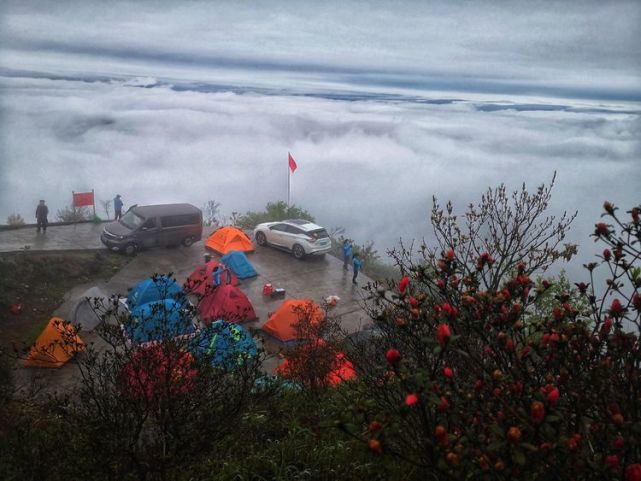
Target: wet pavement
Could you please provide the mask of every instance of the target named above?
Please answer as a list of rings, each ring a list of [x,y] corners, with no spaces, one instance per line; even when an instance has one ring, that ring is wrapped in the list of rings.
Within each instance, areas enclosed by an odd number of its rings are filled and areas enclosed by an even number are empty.
[[[63,226],[50,224],[45,233],[37,233],[36,226],[28,226],[17,229],[0,230],[0,252],[11,252],[25,250],[39,251],[46,250],[95,249],[104,247],[99,239],[104,225],[91,223],[81,223]]]
[[[266,321],[269,313],[275,311],[282,302],[284,298],[275,299],[262,295],[263,285],[270,282],[274,288],[283,288],[286,292],[285,298],[311,299],[321,305],[327,296],[335,295],[341,298],[336,306],[329,309],[328,314],[337,318],[344,330],[351,332],[362,329],[369,321],[363,308],[366,294],[362,288],[370,279],[359,273],[359,285],[352,285],[352,272],[343,270],[341,261],[329,255],[322,257],[297,260],[288,253],[273,248],[256,246],[256,251],[247,255],[249,260],[258,273],[257,277],[241,281],[240,288],[249,298],[258,317],[257,321],[245,323],[245,327],[260,328]],[[128,288],[156,273],[173,273],[179,283],[183,283],[196,267],[204,263],[206,230],[202,240],[190,247],[158,248],[138,253],[133,260],[108,280],[79,286],[66,293],[64,301],[53,314],[69,320],[74,308],[87,289],[97,285],[106,295],[120,294],[126,296]],[[0,232],[0,252],[23,250],[24,245],[31,245],[33,250],[55,250],[104,249],[98,237],[103,226],[94,224],[78,224],[69,226],[50,226],[45,236],[36,237],[35,231],[28,228]],[[60,386],[66,385],[79,375],[74,361],[59,369],[19,369],[21,381],[43,377]],[[269,355],[264,368],[270,372],[280,361],[279,351],[281,346],[266,338],[264,346]],[[87,342],[100,342],[95,333],[86,332],[80,336]],[[212,260],[218,260],[217,254],[212,254]]]

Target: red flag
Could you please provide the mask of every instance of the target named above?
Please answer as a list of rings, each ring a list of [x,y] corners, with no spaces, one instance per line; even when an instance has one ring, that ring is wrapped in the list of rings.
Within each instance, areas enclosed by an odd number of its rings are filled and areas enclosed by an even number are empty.
[[[294,159],[290,153],[288,153],[288,159],[289,167],[292,173],[297,169],[297,165]]]
[[[85,192],[83,193],[73,193],[73,206],[76,207],[94,205],[94,196],[93,192]]]

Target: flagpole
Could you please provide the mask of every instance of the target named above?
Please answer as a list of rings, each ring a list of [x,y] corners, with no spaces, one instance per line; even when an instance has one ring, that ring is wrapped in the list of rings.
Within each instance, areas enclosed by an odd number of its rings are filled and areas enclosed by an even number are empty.
[[[288,189],[287,206],[289,210],[290,204],[290,184],[291,170],[289,164],[289,156],[288,158],[287,168],[288,172]]]

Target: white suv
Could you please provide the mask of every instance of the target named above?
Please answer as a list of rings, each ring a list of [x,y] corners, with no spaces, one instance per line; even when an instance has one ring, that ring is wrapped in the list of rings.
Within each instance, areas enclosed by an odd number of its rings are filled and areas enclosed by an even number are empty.
[[[323,255],[331,250],[331,240],[327,232],[324,228],[306,220],[297,219],[274,222],[270,222],[259,224],[254,230],[255,241],[262,246],[269,245],[292,252],[295,258],[301,259],[307,255]]]

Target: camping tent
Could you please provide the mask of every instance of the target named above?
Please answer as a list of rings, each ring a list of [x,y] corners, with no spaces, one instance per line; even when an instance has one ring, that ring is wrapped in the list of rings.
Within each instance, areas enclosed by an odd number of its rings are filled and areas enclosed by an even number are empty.
[[[190,275],[185,282],[183,287],[187,291],[202,296],[204,295],[213,289],[213,271],[219,266],[224,265],[215,261],[211,261],[196,268]],[[227,283],[236,286],[239,284],[237,276],[228,268],[230,279],[227,279]]]
[[[149,402],[167,395],[173,396],[190,392],[194,384],[193,379],[197,373],[192,355],[188,352],[172,349],[161,343],[137,350],[122,370],[130,393],[134,398],[143,399]]]
[[[241,364],[250,358],[256,357],[257,353],[257,347],[249,332],[241,326],[221,320],[217,320],[208,327],[199,331],[190,343],[188,348],[195,357],[210,359],[211,364],[216,367],[232,368]]]
[[[186,299],[184,292],[173,278],[163,275],[158,275],[144,280],[135,285],[128,294],[127,301],[129,309],[132,310],[136,307],[151,302],[166,299],[171,299],[183,304]]]
[[[84,344],[80,337],[75,333],[73,326],[58,317],[52,317],[47,325],[31,348],[25,361],[25,367],[37,367],[58,368],[65,364],[75,354],[84,349]]]
[[[154,341],[160,341],[186,335],[192,334],[195,330],[190,313],[184,309],[180,303],[170,299],[161,300],[140,305],[133,309],[129,318],[125,323],[123,327],[128,338],[135,344],[142,344]]]
[[[300,300],[290,299],[283,302],[279,308],[272,314],[262,328],[266,332],[281,342],[288,343],[296,341],[299,337],[296,331],[296,325],[303,319],[307,318],[313,324],[320,322],[324,318],[324,314],[318,305],[311,300]]]
[[[236,227],[230,226],[225,226],[220,228],[210,235],[205,246],[211,249],[222,255],[234,250],[248,252],[252,252],[254,247],[251,241],[243,231]]]
[[[240,251],[232,251],[221,258],[221,262],[230,268],[239,279],[244,279],[257,276],[257,272],[251,264],[244,253]]]
[[[102,321],[99,314],[94,309],[94,299],[102,299],[102,302],[108,302],[108,297],[102,290],[95,286],[87,290],[81,295],[80,300],[76,305],[73,311],[71,323],[75,326],[80,326],[83,331],[93,331]]]
[[[326,373],[324,379],[317,379],[331,386],[335,386],[341,382],[356,378],[356,372],[351,362],[346,358],[344,354],[339,352],[335,356],[331,363],[328,363],[329,372]],[[303,378],[313,374],[306,371],[306,367],[304,361],[296,362],[286,359],[275,369],[275,373],[286,378],[297,378],[296,374],[301,368],[303,371]],[[322,349],[321,345],[317,345],[316,349]],[[322,375],[319,371],[318,376]]]
[[[255,320],[257,317],[251,303],[246,295],[238,288],[232,285],[223,283],[215,289],[203,297],[199,305],[199,313],[201,321],[206,322],[210,322],[217,319],[223,319],[229,322],[241,322]]]

